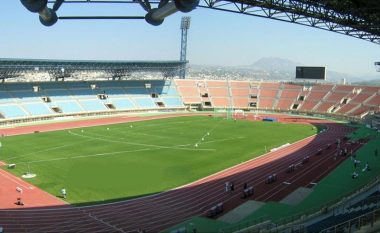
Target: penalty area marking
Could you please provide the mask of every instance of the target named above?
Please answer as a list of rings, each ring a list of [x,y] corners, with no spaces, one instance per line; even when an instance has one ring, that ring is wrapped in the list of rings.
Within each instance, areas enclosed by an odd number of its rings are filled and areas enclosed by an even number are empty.
[[[21,162],[17,164],[33,163],[50,162],[51,162],[63,160],[74,159],[86,158],[90,157],[107,156],[119,154],[124,153],[137,152],[142,151],[146,151],[158,149],[162,149],[160,148],[143,148],[145,149],[130,150],[114,152],[102,153],[87,155],[83,155],[68,157],[55,158],[53,159],[39,160],[27,162]]]
[[[69,131],[68,130],[69,134],[80,137],[90,138],[98,140],[116,143],[128,144],[130,145],[145,146],[157,148],[166,149],[184,150],[197,151],[214,151],[217,149],[199,149],[187,148],[183,148],[184,146],[188,146],[188,144],[179,145],[175,146],[167,146],[157,145],[138,143],[124,141],[114,140],[102,138],[96,138],[91,136],[78,134]],[[95,136],[102,136],[100,135],[96,135],[95,133]]]
[[[88,139],[86,140],[69,144],[61,145],[62,146],[51,147],[41,150],[28,153],[21,155],[16,156],[8,158],[8,160],[18,159],[20,158],[27,157],[27,156],[43,152],[54,151],[52,150],[60,149],[66,147],[67,147],[78,144],[89,141],[92,141],[96,139]]]

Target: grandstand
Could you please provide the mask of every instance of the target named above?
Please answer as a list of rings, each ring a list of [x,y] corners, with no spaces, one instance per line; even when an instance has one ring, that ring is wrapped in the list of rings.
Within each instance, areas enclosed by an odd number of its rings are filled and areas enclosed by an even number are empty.
[[[309,85],[293,83],[271,82],[190,80],[171,80],[96,81],[64,82],[40,82],[18,83],[6,82],[1,85],[0,94],[0,118],[2,123],[15,121],[45,119],[51,117],[96,114],[108,114],[132,111],[170,110],[182,110],[194,106],[204,109],[219,109],[228,108],[249,110],[263,110],[321,114],[327,114],[344,117],[362,118],[371,113],[379,111],[380,99],[380,88],[367,86],[357,86],[333,84],[319,84]]]

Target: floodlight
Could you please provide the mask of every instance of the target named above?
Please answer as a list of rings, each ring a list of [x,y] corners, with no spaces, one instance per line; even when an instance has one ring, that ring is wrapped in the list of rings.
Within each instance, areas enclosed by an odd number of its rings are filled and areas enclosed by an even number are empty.
[[[48,1],[46,0],[21,0],[21,2],[24,6],[26,8],[30,11],[34,13],[38,13],[39,14],[39,18],[41,23],[46,26],[50,26],[54,25],[57,22],[58,18],[56,12],[63,1],[56,1],[56,3],[53,8],[53,9],[48,8],[47,5]]]
[[[196,8],[196,7],[199,3],[199,0],[174,0],[172,1],[165,4],[166,5],[159,6],[159,8],[149,10],[145,17],[145,19],[148,23],[152,25],[157,26],[163,23],[164,19],[168,16],[178,11],[185,12],[189,12]]]

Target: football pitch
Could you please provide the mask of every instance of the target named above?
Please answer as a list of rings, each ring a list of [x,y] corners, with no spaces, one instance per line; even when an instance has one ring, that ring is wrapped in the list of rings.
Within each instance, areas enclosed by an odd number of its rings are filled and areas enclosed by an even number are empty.
[[[189,116],[154,120],[74,129],[1,138],[0,160],[9,164],[16,163],[16,169],[3,168],[20,177],[23,173],[30,172],[38,175],[27,181],[56,196],[60,195],[60,189],[65,188],[68,193],[67,201],[72,204],[79,205],[113,201],[157,193],[189,183],[265,153],[265,151],[285,144],[294,142],[316,133],[317,129],[304,125],[240,120],[236,121],[204,116]]]

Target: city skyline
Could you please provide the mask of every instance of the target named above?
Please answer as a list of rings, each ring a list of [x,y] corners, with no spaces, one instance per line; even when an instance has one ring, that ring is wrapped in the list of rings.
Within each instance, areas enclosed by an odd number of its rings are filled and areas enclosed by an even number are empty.
[[[188,14],[178,13],[168,17],[161,26],[155,27],[148,24],[143,20],[127,21],[120,20],[108,21],[60,21],[52,27],[43,27],[38,20],[38,15],[28,12],[18,0],[1,0],[0,7],[5,12],[0,15],[0,57],[11,58],[64,59],[117,60],[178,60],[180,48],[180,25],[181,17],[185,15],[192,17],[188,40],[188,59],[191,64],[229,66],[249,65],[263,57],[278,57],[291,60],[305,65],[325,66],[330,70],[355,75],[377,75],[373,62],[380,61],[380,46],[369,42],[346,36],[313,28],[256,17],[199,8]],[[99,15],[103,14],[124,15],[141,15],[145,14],[137,4],[109,6],[103,5],[94,6],[74,4],[64,4],[58,12],[59,15]]]

